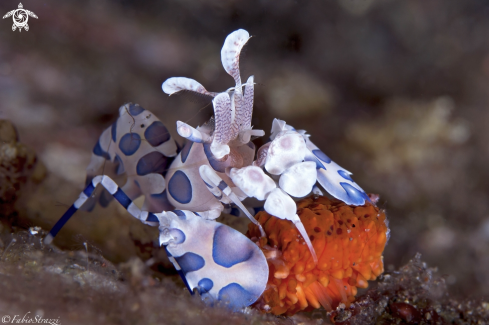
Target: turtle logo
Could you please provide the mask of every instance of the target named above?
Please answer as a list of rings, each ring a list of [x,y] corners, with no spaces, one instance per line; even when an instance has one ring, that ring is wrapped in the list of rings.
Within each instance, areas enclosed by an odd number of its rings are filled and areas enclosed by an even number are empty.
[[[19,2],[18,8],[9,12],[3,16],[3,19],[13,16],[13,21],[12,30],[15,31],[18,27],[18,29],[20,33],[23,27],[27,32],[29,29],[29,27],[27,23],[28,21],[28,16],[30,16],[37,19],[39,17],[31,11],[23,9],[23,5]]]

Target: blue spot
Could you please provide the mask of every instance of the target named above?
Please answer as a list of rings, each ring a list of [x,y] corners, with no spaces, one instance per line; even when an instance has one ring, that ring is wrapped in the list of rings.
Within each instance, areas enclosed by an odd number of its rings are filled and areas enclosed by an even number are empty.
[[[223,181],[220,181],[219,185],[218,183],[218,188],[222,191],[227,187],[229,186]]]
[[[350,176],[346,171],[342,170],[338,170],[338,174],[345,179],[353,182],[352,178]]]
[[[218,296],[218,300],[227,303],[232,307],[236,308],[240,308],[245,307],[250,305],[258,299],[258,295],[250,292],[245,289],[240,285],[236,283],[231,283],[220,290]]]
[[[124,165],[121,158],[116,154],[115,159],[115,163],[117,164],[117,168],[116,171],[117,175],[120,175],[124,173],[125,172]]]
[[[320,150],[318,149],[314,149],[316,150],[312,150],[313,154],[317,157],[322,161],[328,164],[331,163],[332,160],[325,154]]]
[[[215,263],[224,267],[229,268],[236,264],[249,260],[253,255],[253,244],[249,240],[240,233],[229,227],[221,225],[215,231],[213,241],[213,248],[212,255]]]
[[[185,204],[190,202],[192,198],[192,187],[191,183],[189,179],[185,173],[179,170],[177,170],[173,175],[168,183],[168,190],[170,194],[176,201],[180,203]]]
[[[141,189],[139,182],[136,180],[134,180],[135,185],[140,189]]]
[[[120,149],[125,155],[130,156],[134,154],[139,148],[141,143],[141,139],[138,133],[127,133],[120,139],[119,146]]]
[[[186,237],[184,233],[180,230],[175,228],[171,228],[170,230],[170,234],[173,238],[174,239],[173,242],[175,244],[179,244],[183,243],[186,239]]]
[[[179,218],[181,220],[186,220],[186,216],[184,212],[180,210],[173,210],[172,212],[176,214]]]
[[[206,182],[204,180],[205,185],[209,188],[211,189],[214,188],[214,187],[210,185]]]
[[[156,215],[152,213],[148,213],[148,217],[147,217],[146,221],[151,222],[159,222],[159,220]]]
[[[137,164],[136,169],[138,175],[143,176],[148,174],[153,173],[163,174],[166,170],[168,160],[166,156],[161,153],[157,151],[154,151],[147,154],[140,159]]]
[[[145,109],[137,104],[130,104],[128,109],[131,116],[136,116],[142,113]]]
[[[206,143],[203,144],[204,150],[204,152],[208,159],[209,163],[214,170],[221,173],[225,173],[225,172],[226,167],[230,164],[226,164],[226,161],[221,161],[217,160],[210,150],[210,145],[212,144]]]
[[[125,209],[132,203],[132,201],[119,187],[117,191],[117,192],[114,193],[113,196]]]
[[[213,287],[213,281],[208,278],[202,278],[198,283],[198,289],[200,294],[206,293],[210,291]]]
[[[113,142],[116,142],[116,137],[117,125],[117,121],[115,121],[112,125],[111,130],[111,134]]]
[[[205,261],[201,256],[191,252],[188,252],[183,255],[179,257],[175,257],[175,259],[181,268],[184,275],[185,275],[190,272],[199,270],[200,269],[204,267],[205,263]]]
[[[360,191],[351,185],[347,183],[343,182],[340,182],[340,184],[343,188],[351,200],[348,204],[357,205],[361,205],[365,203],[365,200],[369,200],[368,196],[362,191]]]
[[[326,170],[326,168],[316,156],[309,151],[306,151],[306,154],[304,160],[307,161],[312,161],[316,163],[316,169],[320,169],[321,168]]]
[[[100,141],[98,141],[93,150],[93,152],[96,156],[100,156],[106,159],[106,160],[110,160],[110,155],[105,151],[101,148]]]
[[[155,121],[146,129],[144,134],[145,138],[151,146],[156,147],[169,140],[170,139],[170,135],[167,129],[163,124],[163,123],[159,121]]]
[[[253,142],[251,142],[251,141],[247,143],[248,147],[249,147],[254,150],[255,150],[255,146]]]
[[[194,142],[190,141],[187,141],[185,145],[180,154],[181,154],[181,160],[184,164],[187,159],[191,149]]]

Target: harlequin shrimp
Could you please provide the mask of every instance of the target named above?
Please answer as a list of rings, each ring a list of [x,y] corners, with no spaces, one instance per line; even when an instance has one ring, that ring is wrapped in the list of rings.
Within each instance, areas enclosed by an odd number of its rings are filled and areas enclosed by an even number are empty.
[[[155,115],[136,104],[125,104],[119,110],[119,119],[103,132],[93,151],[92,159],[87,169],[87,186],[76,201],[54,226],[44,241],[49,244],[71,216],[88,201],[98,184],[103,186],[131,215],[148,225],[160,227],[159,243],[165,246],[170,259],[191,293],[196,290],[204,297],[226,302],[234,309],[251,305],[261,296],[267,286],[269,265],[261,248],[241,233],[214,220],[223,212],[246,215],[253,223],[262,239],[267,236],[260,222],[253,217],[254,211],[243,204],[243,200],[253,197],[264,202],[264,210],[277,218],[292,221],[307,246],[313,265],[320,263],[311,239],[298,214],[294,199],[320,193],[317,182],[332,195],[350,205],[362,205],[370,199],[351,178],[351,174],[333,162],[309,140],[309,135],[277,119],[273,123],[269,142],[260,148],[255,159],[255,147],[251,137],[264,136],[263,130],[254,130],[251,125],[254,94],[254,80],[252,76],[242,85],[239,67],[239,53],[250,37],[247,31],[240,29],[228,35],[221,51],[221,59],[224,69],[235,80],[235,86],[221,93],[209,92],[198,81],[182,77],[170,78],[162,84],[163,91],[170,95],[182,91],[189,91],[213,98],[214,119],[196,128],[177,120],[177,133],[188,140],[180,152],[165,126]],[[118,165],[118,174],[126,174],[127,180],[121,189],[109,176],[100,173],[105,161],[112,161]],[[132,201],[141,196],[145,198],[142,210]]]

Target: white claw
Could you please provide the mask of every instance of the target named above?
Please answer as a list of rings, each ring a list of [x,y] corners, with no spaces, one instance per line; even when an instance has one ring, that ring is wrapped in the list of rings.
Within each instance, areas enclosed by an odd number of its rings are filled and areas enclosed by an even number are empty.
[[[299,163],[294,165],[285,171],[281,176],[279,180],[279,186],[286,192],[290,195],[296,197],[304,197],[310,193],[317,180],[316,162],[310,161]]]
[[[253,166],[249,166],[239,169],[235,168],[231,169],[230,173],[230,177],[235,185],[243,191],[247,196],[256,198],[259,200],[265,200],[268,196],[272,190],[276,189],[276,184],[270,177],[265,174],[261,168]]]
[[[270,214],[281,219],[292,220],[296,213],[297,208],[295,203],[292,198],[288,195],[280,188],[276,188],[270,192],[266,201],[264,205],[264,209]]]
[[[277,134],[277,135],[270,145],[265,163],[265,168],[270,174],[279,175],[292,166],[303,161],[307,150],[305,142],[302,136],[298,133],[294,131],[284,131]]]
[[[296,213],[297,207],[295,203],[284,191],[279,188],[277,188],[271,192],[266,202],[265,201],[264,209],[270,214],[281,219],[284,219],[292,221],[303,238],[310,251],[314,261],[317,265],[318,260],[314,248],[310,239],[299,217]]]
[[[318,259],[315,251],[311,241],[304,226],[301,221],[298,215],[297,214],[294,216],[294,220],[292,220],[297,229],[300,233],[309,249],[315,263],[316,264],[318,263]]]

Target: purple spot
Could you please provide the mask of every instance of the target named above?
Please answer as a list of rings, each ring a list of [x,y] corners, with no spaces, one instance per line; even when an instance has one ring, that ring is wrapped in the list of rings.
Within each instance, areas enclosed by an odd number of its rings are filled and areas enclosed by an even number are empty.
[[[229,227],[225,226],[221,226],[216,229],[214,234],[212,255],[215,263],[224,267],[229,268],[236,264],[244,262],[252,258],[254,252],[252,244],[249,240],[240,233]]]
[[[353,182],[352,178],[350,176],[346,171],[342,170],[338,170],[338,174],[345,179],[350,181]]]
[[[314,149],[316,150],[312,150],[312,153],[318,158],[322,161],[326,163],[327,164],[331,163],[332,160],[325,154],[320,150],[318,149]]]
[[[136,167],[137,175],[143,176],[152,173],[163,174],[166,170],[168,160],[166,156],[161,153],[157,151],[153,151],[140,158]]]
[[[172,212],[176,214],[179,218],[179,219],[184,220],[186,220],[186,216],[184,212],[181,210],[173,210]]]
[[[117,125],[117,121],[116,121],[112,124],[111,129],[111,134],[113,142],[116,142],[116,137]]]
[[[224,181],[220,181],[219,185],[218,183],[218,188],[222,191],[224,191],[228,186]]]
[[[169,140],[170,139],[170,135],[167,129],[163,124],[163,123],[159,121],[155,121],[146,129],[144,134],[145,138],[151,146],[156,147]]]
[[[362,205],[364,204],[366,199],[368,200],[369,199],[367,195],[362,191],[360,191],[348,183],[342,182],[339,184],[342,186],[350,200],[348,204],[357,205]]]
[[[159,222],[159,220],[155,214],[151,213],[149,213],[147,218],[146,221],[151,222]]]
[[[175,228],[170,228],[170,234],[174,239],[173,243],[175,244],[179,244],[183,243],[186,239],[186,237],[184,233],[179,229]],[[154,215],[156,218],[157,223],[159,221],[155,215],[151,213],[150,215]]]
[[[137,104],[130,104],[128,109],[131,116],[136,116],[142,113],[145,109]]]
[[[191,149],[194,142],[190,141],[187,141],[185,145],[180,154],[181,154],[181,159],[182,163],[185,163],[187,159]]]
[[[123,162],[121,158],[116,154],[114,160],[117,165],[116,171],[117,175],[120,175],[124,173],[125,171]]]
[[[205,263],[205,261],[201,256],[191,252],[188,252],[183,255],[179,257],[175,257],[175,259],[181,268],[184,275],[185,275],[190,272],[199,270],[200,269],[204,267]]]
[[[100,141],[99,140],[93,150],[93,154],[100,156],[106,159],[106,160],[110,160],[110,155],[102,149],[100,145]]]
[[[119,144],[119,148],[126,156],[130,156],[134,154],[139,148],[141,143],[141,139],[138,133],[126,133],[120,140]]]
[[[192,198],[192,187],[191,183],[189,179],[185,173],[179,170],[177,170],[170,179],[168,183],[168,190],[170,195],[178,202],[182,204],[185,204],[190,202]]]
[[[211,279],[207,278],[202,278],[198,283],[198,290],[200,294],[206,293],[210,291],[213,287],[213,282]]]
[[[223,302],[229,304],[229,306],[235,309],[242,308],[250,305],[256,301],[261,293],[262,292],[250,292],[242,287],[242,286],[236,283],[231,283],[220,290],[218,296],[218,300]]]

